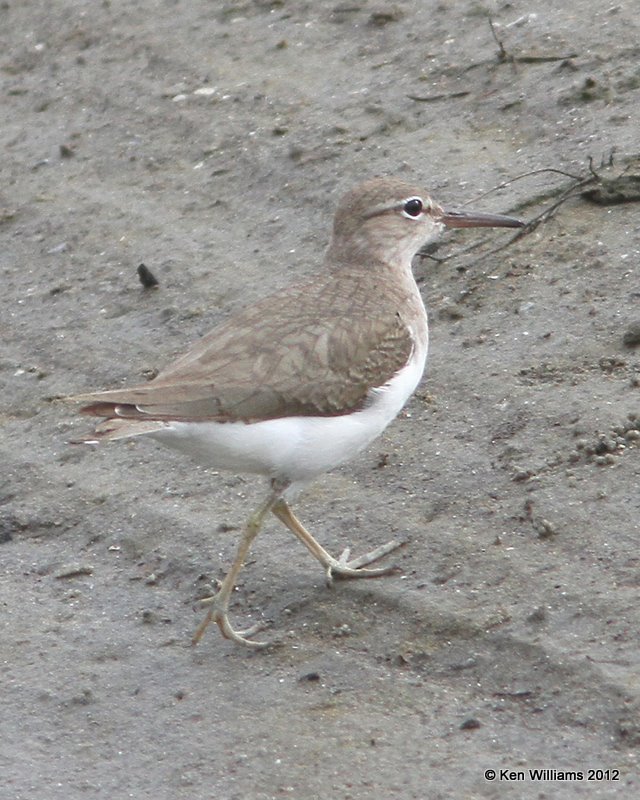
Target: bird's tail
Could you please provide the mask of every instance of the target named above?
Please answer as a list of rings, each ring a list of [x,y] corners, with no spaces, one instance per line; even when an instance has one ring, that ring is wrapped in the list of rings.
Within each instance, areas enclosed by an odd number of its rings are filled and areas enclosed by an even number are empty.
[[[114,418],[110,418],[103,421],[96,427],[93,433],[79,439],[71,440],[70,444],[98,444],[104,441],[112,441],[140,436],[155,433],[167,427],[167,423],[162,421],[152,420],[134,420]]]

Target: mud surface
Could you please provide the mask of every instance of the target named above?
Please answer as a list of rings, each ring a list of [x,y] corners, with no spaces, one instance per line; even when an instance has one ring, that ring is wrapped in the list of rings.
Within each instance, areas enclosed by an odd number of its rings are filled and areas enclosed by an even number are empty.
[[[203,613],[194,607],[232,560],[240,527],[265,490],[258,479],[209,472],[149,442],[92,449],[67,444],[90,429],[60,397],[142,380],[235,309],[319,267],[336,198],[359,179],[385,174],[414,179],[447,203],[536,217],[574,180],[559,173],[534,173],[480,200],[479,195],[518,175],[549,167],[588,179],[588,157],[608,180],[638,169],[640,29],[633,3],[531,3],[333,2],[44,2],[9,0],[0,5],[0,73],[2,97],[0,219],[2,417],[0,511],[2,713],[0,751],[0,795],[11,800],[182,798],[603,798],[639,795],[639,415],[640,230],[637,201],[602,206],[575,195],[530,234],[510,244],[511,232],[458,232],[414,266],[431,316],[432,344],[427,376],[403,415],[366,454],[316,482],[297,502],[300,517],[333,553],[350,543],[356,554],[399,535],[407,539],[397,576],[326,588],[318,566],[274,519],[258,539],[234,600],[234,621],[268,619],[284,644],[262,653],[247,652],[211,634],[194,650],[188,642]],[[581,772],[583,778],[531,780],[529,768]],[[522,771],[522,780],[486,780],[486,769]],[[135,271],[144,262],[160,287],[144,290]]]

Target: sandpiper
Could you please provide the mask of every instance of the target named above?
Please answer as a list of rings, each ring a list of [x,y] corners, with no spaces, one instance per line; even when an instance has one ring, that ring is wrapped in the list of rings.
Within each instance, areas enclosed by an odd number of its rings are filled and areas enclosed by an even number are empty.
[[[397,415],[420,382],[426,361],[428,344],[427,314],[411,269],[412,258],[422,246],[439,236],[444,227],[521,227],[523,222],[508,216],[442,209],[423,189],[397,179],[372,179],[349,191],[338,205],[333,224],[333,235],[320,273],[311,280],[274,293],[221,324],[149,382],[140,386],[82,395],[71,399],[85,403],[83,413],[106,418],[85,441],[96,442],[146,436],[183,452],[216,469],[265,475],[269,482],[268,494],[246,523],[234,561],[215,596],[202,601],[209,609],[193,638],[195,645],[213,620],[226,638],[251,647],[262,647],[269,643],[251,638],[263,627],[257,624],[244,631],[234,630],[228,617],[230,597],[252,543],[270,511],[320,560],[329,582],[334,578],[370,578],[388,573],[393,567],[367,567],[399,546],[396,540],[352,560],[347,549],[338,559],[328,553],[294,515],[288,503],[302,487],[318,475],[347,461],[371,443]]]

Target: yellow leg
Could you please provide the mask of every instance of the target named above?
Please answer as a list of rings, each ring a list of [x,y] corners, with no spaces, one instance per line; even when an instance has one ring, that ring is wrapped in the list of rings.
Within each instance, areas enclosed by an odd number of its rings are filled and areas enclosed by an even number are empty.
[[[238,577],[252,544],[262,525],[265,517],[277,501],[285,487],[275,487],[267,499],[249,519],[244,531],[237,550],[236,556],[231,568],[221,584],[218,592],[215,596],[202,600],[201,604],[210,606],[208,612],[192,638],[192,645],[197,644],[212,621],[217,624],[223,636],[240,644],[255,648],[266,647],[270,642],[259,642],[253,641],[248,638],[262,629],[263,625],[257,624],[246,630],[240,631],[233,630],[228,618],[228,609],[231,595]]]
[[[327,584],[331,584],[334,576],[342,578],[370,578],[388,574],[395,570],[395,566],[369,569],[361,568],[377,560],[403,545],[402,542],[394,540],[373,550],[353,560],[349,560],[350,549],[346,549],[338,560],[330,555],[304,527],[300,521],[296,518],[286,501],[280,497],[270,509],[274,514],[307,548],[311,553],[326,569]]]

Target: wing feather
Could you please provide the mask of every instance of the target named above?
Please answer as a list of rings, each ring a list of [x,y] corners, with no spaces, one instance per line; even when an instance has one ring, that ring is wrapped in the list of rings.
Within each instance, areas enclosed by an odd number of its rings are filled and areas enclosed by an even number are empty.
[[[380,289],[372,302],[365,301],[377,287],[362,287],[367,275],[355,275],[346,281],[327,280],[291,288],[259,302],[215,329],[148,383],[141,386],[80,396],[75,399],[89,404],[82,411],[97,416],[114,416],[132,419],[204,421],[252,421],[289,416],[336,416],[365,407],[371,387],[383,386],[409,361],[413,347],[412,335],[402,316],[407,304],[407,294],[387,289],[388,303],[380,302]],[[345,315],[344,297],[335,297],[337,285],[352,298],[363,298]]]

